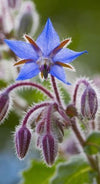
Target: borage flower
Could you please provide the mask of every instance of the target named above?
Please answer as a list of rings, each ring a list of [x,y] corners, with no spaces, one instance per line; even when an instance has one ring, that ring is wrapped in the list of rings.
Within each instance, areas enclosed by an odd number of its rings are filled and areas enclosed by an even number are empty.
[[[67,84],[69,84],[66,79],[65,71],[64,71],[63,67],[66,67],[70,69],[74,69],[73,68],[69,63],[71,62],[79,56],[88,51],[76,52],[71,50],[63,47],[71,42],[71,40],[70,38],[66,39],[60,43],[60,40],[58,35],[53,27],[52,23],[51,23],[50,19],[48,19],[44,28],[44,29],[40,35],[37,39],[36,42],[30,37],[27,35],[25,35],[25,38],[29,43],[21,41],[11,40],[5,40],[5,41],[13,52],[20,58],[22,59],[16,63],[14,64],[17,65],[24,64],[24,65],[21,69],[19,74],[17,80],[22,80],[29,79],[36,76],[37,75],[41,72],[41,77],[47,79],[49,73],[53,76],[57,78]]]

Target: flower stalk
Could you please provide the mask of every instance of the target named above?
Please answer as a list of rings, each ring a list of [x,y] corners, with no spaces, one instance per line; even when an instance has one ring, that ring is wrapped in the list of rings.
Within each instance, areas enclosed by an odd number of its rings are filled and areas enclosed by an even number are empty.
[[[85,140],[82,135],[82,134],[77,126],[76,121],[74,118],[71,122],[72,123],[72,127],[74,134],[75,132],[76,137],[78,140],[84,152],[84,150]],[[86,154],[85,154],[91,166],[94,170],[97,170],[97,168],[95,160],[93,157]]]
[[[38,84],[31,82],[21,82],[13,84],[6,89],[7,93],[9,93],[13,90],[20,87],[26,86],[27,88],[27,86],[31,87],[36,88],[41,91],[49,97],[49,98],[54,99],[53,95],[45,88],[42,86]]]
[[[90,85],[88,81],[84,79],[80,79],[76,85],[75,88],[73,96],[73,104],[76,105],[77,95],[78,90],[81,83],[82,83],[87,87]]]
[[[39,109],[50,105],[50,103],[48,102],[43,102],[45,103],[38,104],[33,107],[29,110],[24,118],[22,125],[22,126],[26,126],[27,122],[28,122],[28,118],[32,115],[33,112]]]
[[[56,98],[57,102],[61,105],[61,101],[57,87],[55,79],[51,74],[51,80],[53,88]]]

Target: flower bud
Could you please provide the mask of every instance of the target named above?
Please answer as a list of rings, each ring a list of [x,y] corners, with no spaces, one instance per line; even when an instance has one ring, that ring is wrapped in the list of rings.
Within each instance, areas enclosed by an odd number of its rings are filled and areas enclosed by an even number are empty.
[[[19,37],[22,37],[24,33],[28,33],[26,34],[30,33],[30,30],[31,32],[33,22],[31,13],[30,12],[26,12],[22,15],[18,29],[18,33],[17,33]]]
[[[20,159],[24,158],[28,150],[30,143],[31,138],[31,134],[30,130],[26,127],[24,127],[26,126],[22,127],[19,129],[17,131],[15,135],[15,139],[16,147],[17,154]]]
[[[98,108],[98,102],[97,95],[94,89],[90,86],[88,86],[83,93],[82,97],[81,98],[81,112],[83,116],[84,117],[90,120],[94,119]]]
[[[66,114],[71,118],[75,116],[77,116],[77,110],[73,104],[69,104],[66,109]]]
[[[23,2],[18,15],[16,19],[16,26],[17,34],[18,38],[23,36],[26,32],[27,35],[28,33],[32,33],[33,36],[36,31],[38,27],[39,23],[39,16],[36,10],[35,5],[34,3],[30,1],[25,1],[27,2]]]
[[[9,96],[7,92],[2,92],[0,95],[0,121],[1,121],[6,117],[9,107]]]
[[[57,142],[53,135],[52,135],[49,133],[45,135],[44,136],[42,140],[42,144],[43,154],[45,162],[49,165],[52,165],[54,162],[57,155],[58,147]]]
[[[16,8],[19,2],[19,0],[8,0],[8,6],[11,8]]]
[[[52,131],[56,138],[59,143],[62,143],[64,135],[64,131],[62,121],[61,123],[58,119],[54,119],[56,120],[52,122]]]
[[[40,121],[36,127],[36,131],[38,134],[42,134],[44,131],[44,123],[45,123],[43,119],[42,121]]]
[[[25,32],[27,34],[31,32],[33,24],[33,10],[32,3],[27,2],[27,4],[26,2],[23,6],[23,9],[20,15],[19,25],[18,26],[17,33],[19,37],[22,37]]]

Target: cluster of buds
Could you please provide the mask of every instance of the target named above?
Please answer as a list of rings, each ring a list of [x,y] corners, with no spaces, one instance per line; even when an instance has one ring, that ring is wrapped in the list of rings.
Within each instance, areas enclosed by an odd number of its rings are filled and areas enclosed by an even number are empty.
[[[38,136],[37,141],[37,145],[41,150],[42,148],[43,157],[46,162],[48,165],[52,165],[54,162],[57,155],[58,149],[58,143],[61,143],[63,140],[64,132],[63,128],[64,128],[63,120],[60,118],[59,120],[58,118],[56,110],[56,104],[51,104],[47,107],[49,108],[44,108],[37,122],[36,123],[36,132]]]
[[[64,129],[67,128],[72,125],[72,123],[75,118],[75,117],[79,117],[79,113],[77,107],[77,98],[78,90],[81,84],[84,84],[85,88],[82,90],[81,95],[79,100],[81,105],[80,112],[84,120],[85,119],[90,120],[94,120],[97,112],[98,106],[98,99],[96,91],[94,87],[92,87],[91,83],[86,80],[82,80],[84,79],[78,81],[75,88],[73,98],[73,102],[67,106],[65,110],[60,102],[58,103],[52,93],[50,93],[47,89],[40,85],[32,82],[22,82],[13,84],[3,91],[1,92],[0,97],[0,121],[2,121],[6,116],[8,112],[10,103],[10,98],[9,100],[10,92],[12,91],[18,87],[28,86],[39,89],[40,90],[48,96],[52,100],[49,102],[45,102],[38,104],[37,104],[29,109],[24,118],[21,125],[16,129],[15,136],[15,142],[17,154],[19,158],[19,159],[23,159],[27,153],[28,151],[31,139],[32,130],[31,130],[33,127],[37,135],[37,146],[42,152],[43,157],[46,164],[50,166],[54,163],[57,157],[58,151],[58,143],[62,143],[64,135]],[[30,125],[30,123],[31,115],[33,119],[33,113],[38,110],[39,110],[37,115],[34,119],[34,126],[32,126],[32,121]]]
[[[50,98],[53,99],[49,102],[46,102],[33,106],[26,114],[21,125],[21,126],[16,129],[15,138],[15,142],[17,154],[20,159],[23,159],[28,151],[31,139],[31,135],[32,133],[31,129],[34,128],[35,131],[37,135],[37,146],[42,152],[43,157],[46,164],[50,166],[54,163],[56,158],[57,158],[58,148],[58,143],[62,143],[64,135],[64,129],[70,127],[72,122],[72,119],[79,116],[79,113],[77,109],[77,98],[78,90],[81,84],[85,84],[85,87],[81,93],[82,93],[80,98],[81,110],[81,114],[84,119],[93,120],[94,120],[95,117],[97,112],[98,106],[98,98],[95,90],[90,83],[86,80],[80,80],[76,85],[74,92],[73,101],[71,104],[67,105],[67,109],[64,109],[60,101],[60,103],[56,102],[56,101],[53,95],[46,89],[42,86],[38,84],[36,84],[32,82],[24,82],[16,83],[10,86],[6,89],[0,94],[0,119],[1,121],[5,118],[7,114],[9,109],[10,99],[9,100],[10,92],[12,91],[18,87],[28,86],[39,89],[40,90],[44,93]],[[31,115],[33,118],[33,114],[35,110],[39,110],[34,122],[34,126],[32,128],[32,124],[29,126]]]
[[[58,148],[58,144],[62,142],[63,141],[64,133],[64,128],[68,128],[70,124],[70,120],[65,111],[61,105],[62,104],[57,103],[52,94],[46,89],[42,86],[38,84],[36,84],[32,82],[19,82],[21,83],[17,83],[13,84],[4,90],[0,95],[0,120],[3,120],[6,116],[8,112],[9,108],[10,100],[9,101],[10,92],[17,88],[18,87],[28,86],[39,89],[40,90],[45,93],[48,97],[52,99],[50,102],[46,102],[38,104],[32,107],[26,114],[23,120],[21,125],[16,128],[15,135],[15,141],[16,151],[19,159],[23,159],[26,155],[28,151],[31,139],[32,129],[34,128],[35,131],[37,135],[37,148],[39,148],[42,152],[43,157],[46,164],[50,166],[54,163],[56,158],[57,158]],[[30,123],[31,115],[33,119],[33,114],[35,110],[39,110],[37,114],[36,118],[34,118],[34,126],[32,126],[33,122]]]
[[[19,158],[23,158],[26,154],[27,153],[30,142],[30,139],[31,137],[28,130],[26,131],[26,124],[29,122],[29,118],[33,113],[36,110],[40,108],[42,108],[42,109],[37,117],[35,121],[35,131],[37,134],[37,146],[42,152],[42,153],[45,163],[49,165],[50,166],[53,164],[57,156],[58,150],[58,143],[60,143],[63,141],[65,122],[64,124],[65,119],[61,117],[60,118],[61,114],[59,116],[58,109],[58,105],[55,101],[55,103],[51,102],[52,103],[45,103],[39,104],[31,108],[26,115],[22,123],[22,127],[18,130],[16,134],[15,133],[16,139],[15,137],[16,142],[17,154]],[[25,131],[27,132],[25,135],[24,131]],[[25,128],[23,128],[24,126]]]

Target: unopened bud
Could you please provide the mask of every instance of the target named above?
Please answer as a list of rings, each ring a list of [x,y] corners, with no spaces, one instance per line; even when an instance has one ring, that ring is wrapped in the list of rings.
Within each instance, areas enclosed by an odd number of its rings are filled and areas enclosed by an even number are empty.
[[[19,24],[18,28],[17,33],[19,37],[22,37],[25,32],[27,34],[31,32],[33,24],[33,17],[32,12],[33,14],[31,4],[26,4],[26,6],[22,8],[24,8],[24,10],[20,17]]]
[[[16,8],[18,4],[18,1],[20,0],[8,0],[8,6],[11,8]]]
[[[98,108],[98,102],[97,95],[94,89],[90,86],[88,86],[83,93],[82,97],[81,98],[81,112],[83,116],[84,117],[90,120],[94,119]]]
[[[6,117],[9,107],[9,96],[7,92],[2,92],[0,95],[0,121],[1,121]]]
[[[57,141],[60,143],[62,143],[64,135],[63,123],[58,120],[54,120],[56,121],[53,121],[52,126],[52,131],[56,137]]]
[[[73,104],[69,104],[66,109],[66,114],[71,118],[77,116],[77,110]]]
[[[36,131],[38,134],[42,134],[44,131],[44,124],[45,122],[44,121],[40,121],[36,127]]]
[[[30,131],[27,127],[23,126],[25,127],[21,127],[21,128],[17,130],[15,137],[16,148],[17,154],[20,159],[24,158],[28,150],[30,144],[31,136],[31,132]]]
[[[54,162],[57,155],[58,147],[57,141],[55,140],[54,136],[50,134],[46,134],[46,136],[45,134],[42,140],[42,144],[43,154],[45,162],[49,165],[52,165]]]

